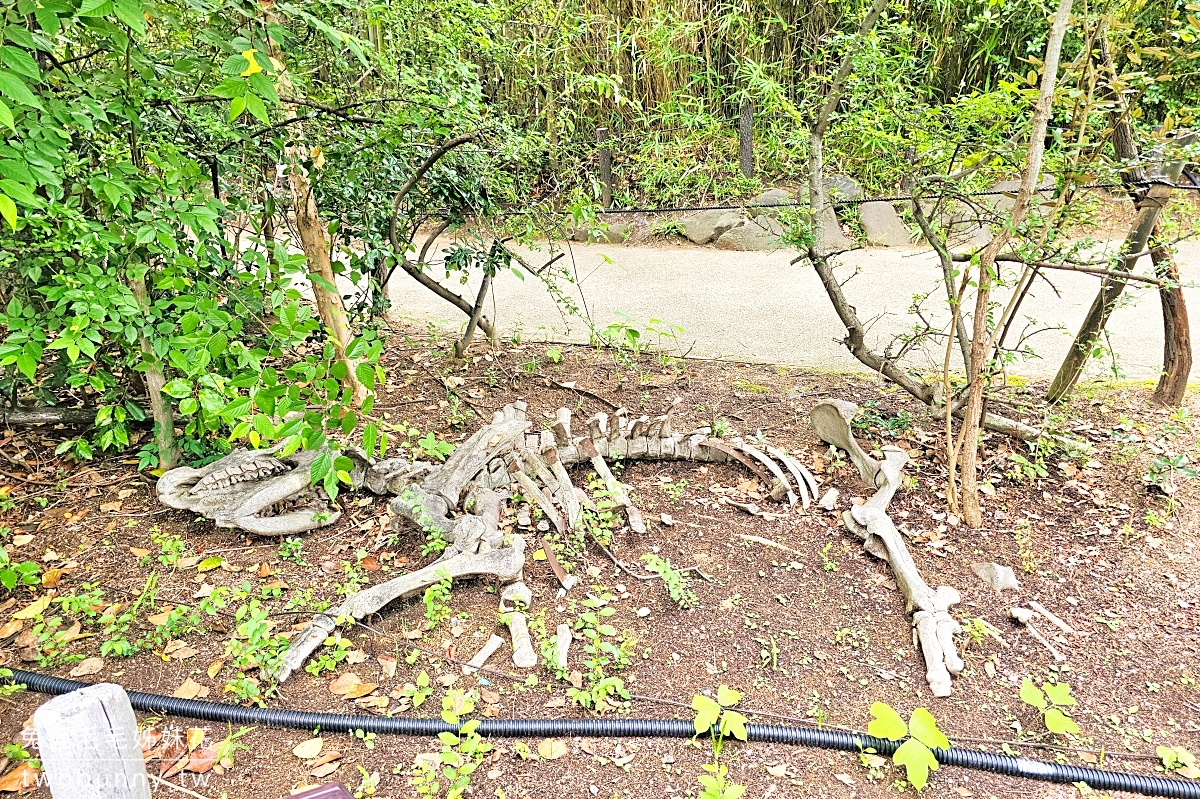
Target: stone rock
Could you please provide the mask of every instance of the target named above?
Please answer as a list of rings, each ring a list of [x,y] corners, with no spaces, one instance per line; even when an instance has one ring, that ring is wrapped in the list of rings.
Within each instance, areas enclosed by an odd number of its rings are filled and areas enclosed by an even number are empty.
[[[607,223],[607,230],[601,231],[598,237],[592,237],[587,229],[572,230],[570,237],[573,241],[584,243],[598,243],[617,244],[622,243],[628,238],[632,231],[632,227],[626,222],[613,221]]]
[[[974,563],[971,567],[972,571],[997,592],[1001,593],[1006,589],[1020,591],[1020,586],[1012,568],[994,563]]]
[[[852,250],[856,246],[847,238],[842,231],[841,224],[833,207],[827,207],[821,216],[820,235],[819,245],[821,250],[826,253]]]
[[[825,186],[831,201],[846,200],[855,200],[862,196],[862,188],[853,178],[843,175],[833,175],[826,179]]]
[[[741,216],[734,211],[720,210],[698,212],[683,218],[677,223],[687,239],[696,244],[707,244],[715,240],[726,232],[739,224],[742,220]]]
[[[840,493],[837,488],[829,488],[824,494],[817,503],[818,507],[823,509],[832,511],[836,508]]]
[[[765,191],[748,201],[746,205],[747,210],[758,214],[776,218],[781,210],[781,205],[795,201],[792,193],[783,189],[773,188]]]
[[[775,220],[762,215],[731,229],[720,236],[715,245],[720,249],[740,251],[775,251],[782,247],[780,236],[783,231],[782,226]]]
[[[859,206],[860,221],[866,235],[867,243],[874,246],[901,247],[910,245],[910,232],[893,205],[886,202],[869,202]]]
[[[1006,215],[1010,213],[1015,204],[1015,194],[1019,189],[1021,183],[1020,179],[1012,179],[998,182],[991,187],[991,191],[1002,191],[1010,194],[986,195],[981,199],[998,213]],[[1039,184],[1039,189],[1051,190],[1055,188],[1055,180],[1049,176],[1044,176]],[[1041,193],[1042,200],[1050,198],[1050,190]]]

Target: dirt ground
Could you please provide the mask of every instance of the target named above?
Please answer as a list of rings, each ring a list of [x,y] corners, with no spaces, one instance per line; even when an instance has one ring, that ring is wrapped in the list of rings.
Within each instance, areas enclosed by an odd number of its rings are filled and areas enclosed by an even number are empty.
[[[460,442],[506,403],[523,398],[536,425],[563,405],[587,416],[611,404],[654,415],[681,397],[678,427],[719,424],[790,450],[841,496],[836,512],[775,504],[740,466],[630,461],[621,473],[650,525],[646,535],[615,531],[614,554],[644,577],[641,556],[653,552],[690,571],[697,608],[680,609],[660,581],[622,573],[598,547],[558,553],[584,581],[563,598],[546,561],[526,563],[536,638],[579,620],[585,597],[612,594],[610,620],[631,662],[617,672],[631,696],[603,709],[632,717],[692,718],[691,697],[727,684],[743,694],[738,708],[754,721],[866,728],[872,702],[888,702],[904,715],[927,706],[956,745],[1148,774],[1158,771],[1157,746],[1200,749],[1200,571],[1193,477],[1177,473],[1171,497],[1142,481],[1149,469],[1164,478],[1163,460],[1183,453],[1194,459],[1199,428],[1192,414],[1153,407],[1144,386],[1087,386],[1046,423],[1093,446],[1090,454],[1037,457],[1001,438],[987,437],[983,453],[984,526],[971,531],[947,513],[940,431],[921,406],[875,379],[792,369],[530,344],[475,355],[466,367],[447,358],[448,343],[411,331],[394,337],[386,357],[389,381],[376,409],[388,423]],[[240,676],[224,661],[240,620],[221,614],[170,640],[152,640],[170,608],[193,606],[207,585],[240,588],[271,611],[275,633],[288,633],[322,599],[337,603],[349,570],[373,584],[434,559],[420,554],[423,533],[407,528],[388,543],[387,498],[343,494],[344,517],[334,526],[308,534],[298,558],[283,559],[278,541],[247,538],[156,503],[152,480],[125,457],[77,467],[52,455],[62,431],[4,435],[6,546],[15,560],[34,559],[57,574],[48,587],[0,593],[0,664],[64,675],[98,654],[107,634],[85,618],[76,639],[55,649],[38,638],[39,624],[68,629],[77,619],[58,602],[28,620],[12,619],[42,596],[66,597],[100,589],[99,603],[141,604],[126,637],[152,642],[131,657],[106,656],[85,680],[168,694],[189,688],[214,701],[236,702],[223,687]],[[443,697],[458,689],[479,691],[477,717],[588,717],[565,694],[572,685],[543,668],[517,670],[505,646],[478,675],[464,676],[460,667],[499,626],[495,588],[481,581],[455,585],[448,603],[454,615],[428,631],[423,601],[400,602],[349,632],[352,655],[332,672],[295,674],[266,706],[346,713],[437,716]],[[849,463],[818,442],[806,419],[815,402],[831,396],[863,405],[857,437],[873,447],[893,442],[910,452],[909,485],[890,506],[926,581],[962,592],[954,615],[977,632],[959,639],[967,666],[948,700],[931,697],[901,597],[886,565],[867,555],[838,519],[852,501],[870,494]],[[709,741],[568,739],[561,744],[497,740],[472,779],[470,795],[517,798],[697,796]],[[440,750],[436,740],[325,734],[325,765],[292,753],[313,731],[252,728],[236,738],[231,767],[168,778],[190,795],[156,784],[161,796],[284,797],[297,786],[335,780],[360,790],[377,774],[376,797],[418,796],[410,782],[415,757]],[[848,753],[731,742],[720,759],[748,796],[896,796],[902,770]],[[933,775],[925,794],[934,797],[1074,796],[1079,790],[946,767]],[[1079,735],[1054,736],[1017,694],[1024,677],[1070,682]],[[1008,608],[1035,600],[1061,617],[1076,634],[1039,623],[1066,660],[1061,661],[1008,619]],[[0,737],[13,741],[44,696],[24,693],[0,701]],[[999,596],[972,572],[977,561],[1013,566],[1022,588]],[[1007,390],[1007,410],[1036,421],[1037,384]],[[354,701],[330,692],[348,671],[376,689]],[[432,696],[414,710],[402,691],[425,671]],[[142,723],[171,737],[194,721],[141,717]],[[198,723],[206,732],[200,752],[239,730]],[[176,763],[187,754],[160,741],[152,752]],[[587,671],[578,640],[571,650],[571,669]],[[758,517],[737,509],[727,499],[760,506]]]

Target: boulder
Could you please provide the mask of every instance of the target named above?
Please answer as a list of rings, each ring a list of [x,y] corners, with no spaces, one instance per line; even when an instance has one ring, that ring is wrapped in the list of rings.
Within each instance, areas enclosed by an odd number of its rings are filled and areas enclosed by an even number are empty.
[[[633,228],[626,222],[608,222],[607,230],[601,231],[599,237],[591,236],[587,229],[572,230],[570,238],[576,242],[594,243],[598,242],[610,244],[616,244],[623,243],[629,236]]]
[[[794,195],[785,189],[773,188],[765,191],[747,202],[746,207],[748,211],[774,218],[778,216],[781,209],[786,204],[794,202]]]
[[[845,200],[856,200],[862,196],[862,188],[853,178],[843,175],[833,175],[826,179],[825,184],[827,193],[832,201]]]
[[[825,253],[853,250],[856,245],[848,239],[842,231],[841,224],[833,207],[827,207],[821,216],[820,234],[821,232],[820,250]]]
[[[679,220],[678,225],[686,237],[695,244],[706,244],[713,241],[729,230],[741,223],[741,217],[737,212],[725,210],[713,210],[696,213]]]
[[[783,232],[782,226],[775,220],[761,215],[727,231],[717,239],[716,246],[720,249],[740,251],[774,251],[783,247],[780,237]]]
[[[868,245],[890,247],[902,247],[910,245],[910,232],[893,205],[887,202],[868,202],[859,206],[860,221],[866,236]]]

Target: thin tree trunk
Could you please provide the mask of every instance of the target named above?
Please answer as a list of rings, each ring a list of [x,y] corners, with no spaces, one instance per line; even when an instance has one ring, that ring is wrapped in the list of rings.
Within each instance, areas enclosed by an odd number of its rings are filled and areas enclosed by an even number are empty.
[[[155,423],[154,434],[159,460],[159,468],[166,470],[172,469],[180,465],[180,456],[174,432],[174,420],[172,404],[162,391],[166,381],[162,363],[155,354],[149,338],[143,335],[138,339],[146,363],[145,380],[152,417]],[[150,309],[148,292],[144,278],[131,278],[129,280],[129,287],[144,315],[149,316]]]
[[[1188,314],[1177,265],[1168,250],[1161,245],[1151,249],[1151,257],[1156,275],[1167,282],[1159,288],[1164,324],[1164,341],[1163,370],[1155,390],[1154,399],[1161,404],[1176,407],[1182,405],[1192,364],[1192,353]]]
[[[353,336],[343,299],[337,289],[326,237],[326,225],[319,216],[309,176],[301,164],[308,154],[301,145],[291,145],[284,149],[294,217],[310,274],[317,279],[310,279],[318,313],[335,349],[335,359],[345,365],[347,374],[343,384],[350,387],[354,406],[361,405],[369,393],[356,374],[357,360],[346,355]],[[296,118],[295,90],[287,72],[283,52],[268,35],[269,56],[278,64],[282,66],[277,81],[282,104],[290,118]],[[303,126],[299,123],[291,125],[296,140],[303,141]],[[263,8],[268,22],[276,22],[265,2]]]
[[[1053,402],[1060,401],[1068,395],[1078,380],[1127,283],[1122,278],[1109,278],[1104,280],[1081,326],[1072,346],[1068,351],[1048,391],[1047,398]],[[1172,189],[1167,185],[1153,184],[1141,202],[1135,222],[1123,245],[1121,271],[1132,272],[1147,246],[1162,210],[1168,202]],[[1169,183],[1177,183],[1184,165],[1182,161],[1169,163],[1162,176]]]
[[[988,316],[991,286],[997,257],[1007,244],[1013,231],[1020,226],[1028,212],[1041,171],[1047,127],[1053,103],[1062,43],[1070,20],[1072,0],[1060,0],[1052,24],[1045,55],[1043,76],[1034,115],[1026,164],[1020,187],[1016,195],[1010,223],[994,235],[982,252],[980,259],[973,324],[969,370],[970,383],[960,436],[960,472],[963,519],[971,528],[979,528],[982,523],[977,475],[979,429],[984,407],[984,388],[988,378],[988,365],[984,362],[988,339]]]

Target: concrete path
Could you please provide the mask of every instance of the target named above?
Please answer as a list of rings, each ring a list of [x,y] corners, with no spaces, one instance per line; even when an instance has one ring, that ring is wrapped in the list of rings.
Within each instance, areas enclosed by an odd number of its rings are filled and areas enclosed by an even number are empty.
[[[844,332],[812,268],[788,265],[794,252],[742,253],[688,245],[637,246],[572,244],[562,263],[578,284],[561,286],[600,330],[624,316],[644,330],[652,319],[684,328],[673,341],[647,334],[651,342],[672,353],[774,363],[840,371],[864,371],[840,342]],[[928,250],[865,249],[842,256],[838,270],[848,297],[870,329],[868,339],[876,351],[922,322],[911,310],[915,295],[934,292],[924,304],[925,318],[943,327],[949,318],[936,257]],[[1052,378],[1100,284],[1097,276],[1048,272],[1054,286],[1041,281],[1021,310],[1032,321],[1014,326],[1012,345],[1023,327],[1038,332],[1024,343],[1033,351],[1012,364],[1011,373],[1031,378]],[[523,339],[588,342],[588,318],[564,316],[540,280],[504,273],[495,280],[494,303],[487,310],[505,337],[519,332]],[[1131,282],[1107,329],[1123,378],[1154,379],[1162,363],[1162,318],[1155,287]],[[399,271],[388,286],[395,317],[433,322],[451,332],[462,329],[465,317]],[[1200,242],[1183,242],[1177,256],[1185,285],[1200,280]],[[908,355],[907,362],[919,370],[940,368],[944,345],[932,345]],[[1195,330],[1200,314],[1200,288],[1185,288]],[[1111,374],[1111,362],[1092,361],[1089,375]],[[466,286],[446,283],[473,300],[478,283]],[[547,258],[537,251],[529,257],[537,265]],[[1138,271],[1149,269],[1146,258]]]

